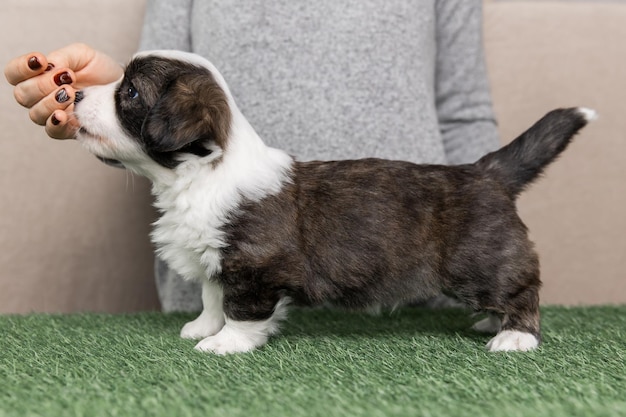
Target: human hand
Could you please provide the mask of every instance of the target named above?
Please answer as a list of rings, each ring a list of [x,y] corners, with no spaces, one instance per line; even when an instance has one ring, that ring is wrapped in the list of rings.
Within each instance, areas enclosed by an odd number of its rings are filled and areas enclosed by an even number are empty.
[[[7,81],[14,86],[14,96],[18,103],[29,109],[29,115],[32,121],[39,125],[45,126],[46,133],[52,138],[61,139],[73,138],[80,125],[73,115],[74,101],[77,91],[90,85],[107,84],[120,78],[123,74],[123,69],[113,58],[84,44],[76,43],[52,52],[48,56],[35,52],[18,57],[8,63],[4,70]]]

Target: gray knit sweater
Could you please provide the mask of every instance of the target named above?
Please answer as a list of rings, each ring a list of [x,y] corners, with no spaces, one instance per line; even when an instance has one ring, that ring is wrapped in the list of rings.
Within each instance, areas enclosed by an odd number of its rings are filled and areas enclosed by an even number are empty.
[[[141,49],[177,49],[195,52],[211,60],[222,73],[243,113],[268,145],[283,149],[300,159],[347,159],[371,156],[425,163],[469,163],[497,147],[497,136],[482,51],[481,0],[270,0],[245,2],[201,0],[150,0],[147,7]],[[157,263],[157,281],[163,309],[167,311],[200,309],[200,292],[197,286],[185,284],[162,264]]]

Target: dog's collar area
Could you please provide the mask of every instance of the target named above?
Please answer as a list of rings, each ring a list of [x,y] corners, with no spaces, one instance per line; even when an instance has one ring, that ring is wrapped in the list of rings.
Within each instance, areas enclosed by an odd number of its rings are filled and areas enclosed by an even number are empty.
[[[186,145],[179,149],[169,152],[154,152],[149,149],[147,149],[148,154],[154,161],[163,166],[170,169],[176,168],[179,164],[183,162],[185,159],[180,157],[185,154],[194,155],[201,158],[211,155],[214,152],[206,146],[204,139],[200,139]]]

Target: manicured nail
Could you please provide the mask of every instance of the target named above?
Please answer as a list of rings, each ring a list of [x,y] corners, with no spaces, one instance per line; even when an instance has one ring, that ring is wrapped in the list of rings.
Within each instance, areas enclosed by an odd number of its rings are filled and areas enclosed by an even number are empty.
[[[45,71],[48,72],[55,68],[54,64],[50,63],[49,63]]]
[[[51,117],[51,123],[56,126],[60,124],[60,122],[56,117],[54,113],[53,113]]]
[[[54,76],[54,82],[59,86],[66,84],[70,84],[72,83],[72,79],[69,73],[67,72],[63,72]]]
[[[70,98],[65,89],[61,89],[56,93],[55,98],[58,103],[64,103],[70,99],[68,98]]]
[[[33,56],[28,59],[28,67],[32,70],[37,70],[41,69],[42,65],[36,56]]]

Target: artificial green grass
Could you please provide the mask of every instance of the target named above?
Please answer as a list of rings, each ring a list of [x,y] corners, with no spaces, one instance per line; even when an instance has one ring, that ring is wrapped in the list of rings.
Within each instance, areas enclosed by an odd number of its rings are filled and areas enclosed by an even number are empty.
[[[267,346],[253,353],[217,357],[192,350],[195,342],[178,338],[179,329],[192,315],[148,313],[129,315],[37,315],[0,317],[0,416],[47,416],[273,416],[471,416],[626,416],[626,306],[622,307],[563,308],[551,307],[542,309],[544,344],[537,351],[526,353],[489,353],[483,348],[489,337],[468,330],[474,319],[461,310],[429,310],[410,308],[379,316],[323,310],[293,310],[279,337],[272,338]]]

